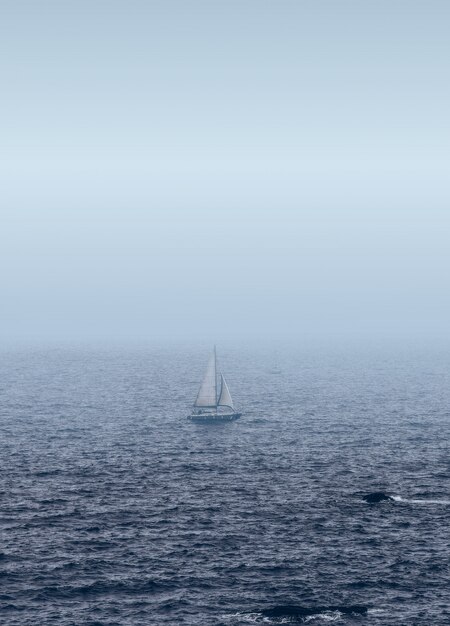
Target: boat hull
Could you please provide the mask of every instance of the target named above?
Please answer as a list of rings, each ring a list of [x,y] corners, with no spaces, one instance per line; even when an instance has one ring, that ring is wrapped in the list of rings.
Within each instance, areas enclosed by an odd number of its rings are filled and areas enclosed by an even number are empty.
[[[189,415],[187,419],[193,422],[200,423],[221,423],[234,421],[240,418],[242,414],[237,412],[232,413],[224,414],[193,414]]]

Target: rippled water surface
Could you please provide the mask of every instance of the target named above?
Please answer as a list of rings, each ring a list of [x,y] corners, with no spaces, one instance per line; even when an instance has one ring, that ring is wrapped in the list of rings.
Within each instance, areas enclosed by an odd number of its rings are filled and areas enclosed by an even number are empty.
[[[0,586],[1,620],[9,626],[46,625],[124,625],[173,624],[227,626],[255,623],[365,624],[374,625],[450,624],[450,356],[444,349],[372,347],[368,349],[236,348],[219,351],[233,395],[245,415],[240,421],[221,425],[196,425],[185,421],[208,355],[203,349],[22,349],[2,351],[0,366]],[[395,501],[371,505],[360,500],[365,493],[381,490],[397,497]]]

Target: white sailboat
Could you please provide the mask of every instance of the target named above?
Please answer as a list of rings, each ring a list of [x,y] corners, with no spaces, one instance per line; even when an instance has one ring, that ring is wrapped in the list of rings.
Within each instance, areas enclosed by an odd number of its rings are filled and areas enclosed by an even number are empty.
[[[202,422],[217,422],[232,421],[239,418],[242,414],[235,410],[229,389],[225,379],[222,373],[220,373],[220,390],[218,393],[218,383],[216,348],[215,347],[209,359],[205,374],[198,393],[192,412],[188,417],[191,421]]]

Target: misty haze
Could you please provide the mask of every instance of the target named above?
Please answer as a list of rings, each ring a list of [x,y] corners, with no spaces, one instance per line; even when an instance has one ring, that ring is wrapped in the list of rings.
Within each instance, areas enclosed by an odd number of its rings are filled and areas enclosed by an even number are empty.
[[[0,499],[0,622],[9,626],[140,625],[240,626],[255,623],[365,624],[372,626],[449,623],[450,611],[448,549],[450,453],[450,303],[449,120],[450,6],[442,0],[355,1],[233,0],[4,0],[0,7],[0,265]]]

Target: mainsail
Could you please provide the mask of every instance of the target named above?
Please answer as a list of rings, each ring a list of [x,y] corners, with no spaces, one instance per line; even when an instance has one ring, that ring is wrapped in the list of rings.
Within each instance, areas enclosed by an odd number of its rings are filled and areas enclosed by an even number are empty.
[[[218,402],[218,406],[225,406],[229,407],[233,409],[233,404],[230,392],[225,379],[221,373],[221,391],[220,396]]]
[[[196,407],[208,407],[212,408],[217,406],[217,392],[216,369],[216,351],[215,348],[209,359],[204,377],[194,405]]]

